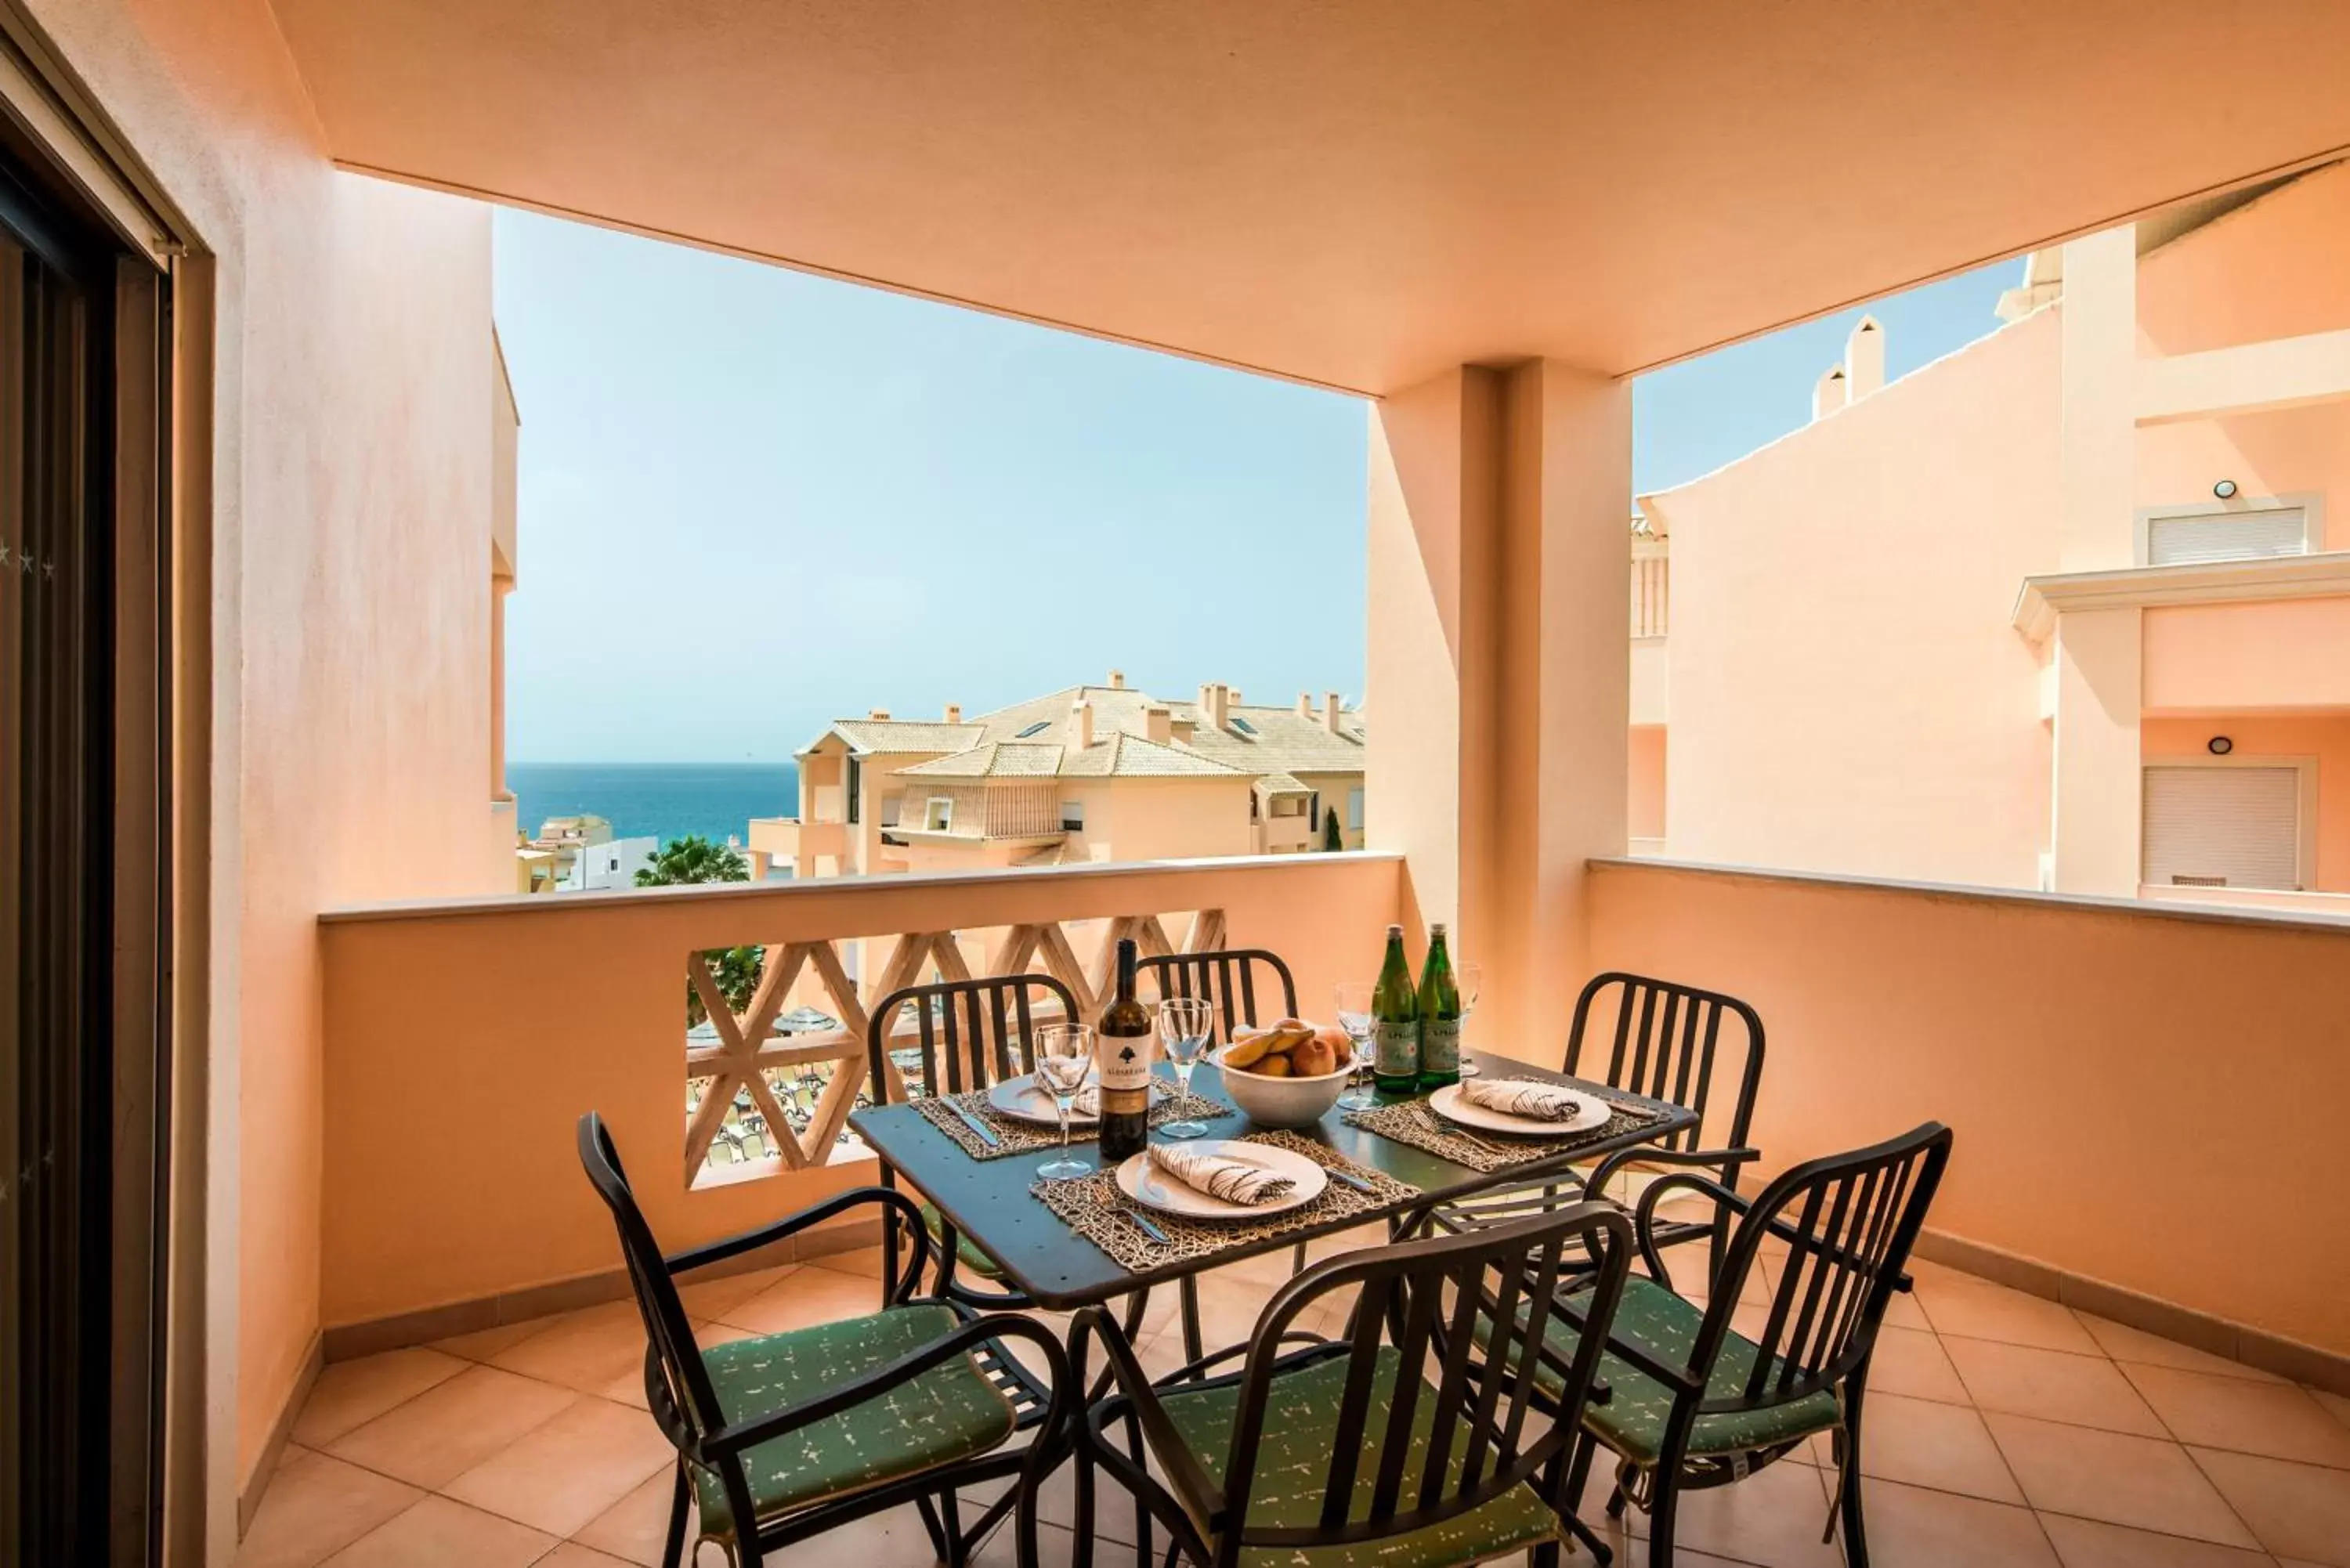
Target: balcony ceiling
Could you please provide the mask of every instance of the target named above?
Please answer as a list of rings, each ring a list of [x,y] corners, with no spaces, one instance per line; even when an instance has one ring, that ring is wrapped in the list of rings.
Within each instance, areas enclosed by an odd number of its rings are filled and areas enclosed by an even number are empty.
[[[1039,0],[1032,5],[844,0],[275,0],[336,157],[362,167],[1356,390],[1383,392],[1451,365],[1545,355],[1614,373],[1637,369],[2350,143],[2350,6],[2334,0],[2064,0],[1855,5],[1847,0],[1699,0],[1638,5],[1514,0]]]

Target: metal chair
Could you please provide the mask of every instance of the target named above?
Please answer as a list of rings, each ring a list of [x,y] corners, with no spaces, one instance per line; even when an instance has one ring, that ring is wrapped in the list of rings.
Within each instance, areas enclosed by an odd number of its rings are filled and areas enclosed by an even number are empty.
[[[1585,1405],[1573,1470],[1576,1495],[1597,1446],[1618,1456],[1617,1484],[1607,1509],[1612,1518],[1634,1502],[1650,1514],[1649,1557],[1656,1568],[1671,1563],[1679,1497],[1685,1491],[1731,1484],[1793,1452],[1816,1432],[1831,1433],[1841,1477],[1837,1502],[1850,1568],[1867,1568],[1859,1459],[1867,1376],[1877,1333],[1892,1293],[1910,1288],[1904,1270],[1950,1158],[1951,1133],[1933,1122],[1868,1148],[1813,1160],[1787,1171],[1751,1200],[1694,1171],[1667,1175],[1640,1196],[1635,1231],[1653,1279],[1632,1276],[1613,1315],[1600,1372],[1612,1395],[1605,1405]],[[1738,1224],[1703,1307],[1674,1294],[1656,1233],[1658,1203],[1677,1189],[1705,1194]],[[1536,1381],[1564,1413],[1575,1390],[1546,1369],[1601,1338],[1597,1297],[1587,1311],[1573,1288],[1553,1312]],[[1787,1245],[1762,1326],[1752,1339],[1731,1326],[1766,1238]],[[1610,1550],[1577,1523],[1604,1568]]]
[[[1082,1366],[1090,1335],[1100,1337],[1118,1390],[1085,1412],[1076,1429],[1078,1564],[1088,1563],[1096,1465],[1107,1469],[1170,1531],[1172,1546],[1205,1568],[1232,1568],[1243,1560],[1314,1562],[1313,1548],[1357,1549],[1347,1559],[1400,1568],[1461,1564],[1529,1548],[1550,1568],[1571,1519],[1570,1459],[1579,1415],[1592,1389],[1600,1338],[1560,1358],[1544,1346],[1557,1289],[1575,1256],[1596,1260],[1581,1301],[1587,1324],[1605,1324],[1627,1278],[1631,1224],[1614,1205],[1585,1204],[1472,1232],[1353,1251],[1326,1261],[1282,1287],[1263,1309],[1250,1340],[1151,1384],[1124,1337],[1097,1307],[1079,1314],[1071,1353]],[[1345,1339],[1326,1342],[1291,1326],[1315,1304],[1347,1289],[1360,1290]],[[1553,1376],[1565,1418],[1527,1420],[1538,1408],[1533,1369],[1539,1364]],[[1239,1357],[1237,1372],[1208,1378],[1212,1365]],[[1151,1559],[1147,1524],[1137,1561]],[[1124,1428],[1124,1453],[1109,1434]],[[1480,1342],[1499,1351],[1480,1359]]]
[[[917,1294],[929,1245],[919,1214],[904,1196],[881,1188],[856,1189],[752,1232],[664,1256],[639,1210],[608,1130],[593,1112],[579,1119],[577,1146],[583,1168],[611,1212],[646,1334],[645,1386],[650,1414],[678,1452],[663,1568],[680,1565],[690,1500],[699,1502],[702,1541],[716,1541],[738,1568],[759,1568],[769,1552],[881,1510],[914,1501],[941,1561],[959,1568],[1007,1511],[1016,1511],[1019,1563],[1036,1568],[1035,1490],[1066,1451],[1070,1371],[1061,1343],[1045,1326],[1019,1314],[980,1314],[958,1302]],[[862,1204],[881,1209],[886,1243],[877,1313],[843,1322],[710,1346],[699,1346],[680,1300],[674,1277],[785,1238]],[[967,1531],[961,1527],[960,1490],[1003,1479],[1015,1481]],[[1009,1351],[1008,1341],[1026,1340],[1044,1363],[1043,1382]],[[900,1275],[895,1238],[902,1226],[911,1241],[912,1269]],[[1024,1449],[1007,1446],[1022,1431],[1033,1434]]]
[[[869,1088],[876,1105],[889,1105],[891,1078],[884,1064],[898,1013],[910,1007],[917,1021],[915,1034],[924,1093],[945,1096],[980,1089],[1035,1070],[1028,1046],[1039,1023],[1078,1020],[1080,1013],[1073,995],[1062,981],[1039,972],[929,983],[902,988],[883,998],[868,1018]],[[1007,1284],[998,1263],[952,1227],[927,1196],[918,1206],[923,1227],[941,1250],[936,1293],[978,1310],[1028,1310],[1036,1306],[1031,1297]],[[1197,1293],[1187,1278],[1179,1301],[1187,1345],[1199,1338]],[[1137,1333],[1149,1306],[1147,1287],[1124,1299],[1127,1332]],[[884,1166],[884,1185],[895,1190],[895,1173]],[[964,1282],[964,1273],[984,1285]]]
[[[1583,988],[1574,1012],[1564,1064],[1566,1073],[1682,1106],[1697,1114],[1697,1121],[1665,1139],[1620,1150],[1584,1174],[1503,1187],[1472,1199],[1440,1206],[1429,1217],[1438,1229],[1457,1231],[1606,1194],[1608,1184],[1627,1168],[1713,1168],[1726,1188],[1735,1192],[1742,1168],[1761,1157],[1748,1143],[1765,1054],[1765,1029],[1754,1008],[1735,997],[1686,984],[1619,971],[1600,973]],[[1699,1223],[1664,1222],[1654,1241],[1665,1248],[1703,1239],[1709,1242],[1709,1266],[1719,1268],[1730,1231],[1725,1216]],[[1585,1062],[1592,1023],[1612,1014],[1606,1064]],[[1716,1092],[1718,1076],[1734,1068],[1727,1106]]]
[[[1285,961],[1266,949],[1231,949],[1146,957],[1138,964],[1138,990],[1148,978],[1159,998],[1201,997],[1210,1002],[1219,1027],[1211,1049],[1229,1043],[1236,1030],[1260,1026],[1260,995],[1268,1002],[1277,994],[1283,1010],[1275,1018],[1296,1016],[1297,1003],[1295,981]],[[1203,1348],[1196,1330],[1199,1315],[1196,1276],[1185,1275],[1180,1283],[1186,1328],[1185,1353],[1188,1360],[1198,1360]],[[1301,1241],[1293,1251],[1293,1267],[1301,1272],[1308,1265],[1308,1248]]]
[[[1228,1043],[1235,1030],[1260,1024],[1259,997],[1261,992],[1269,1000],[1277,989],[1283,1011],[1276,1017],[1295,1016],[1297,1008],[1295,987],[1289,967],[1276,953],[1262,949],[1233,949],[1144,957],[1138,965],[1138,988],[1148,978],[1160,998],[1200,997],[1211,1002],[1219,1024],[1216,1044]]]

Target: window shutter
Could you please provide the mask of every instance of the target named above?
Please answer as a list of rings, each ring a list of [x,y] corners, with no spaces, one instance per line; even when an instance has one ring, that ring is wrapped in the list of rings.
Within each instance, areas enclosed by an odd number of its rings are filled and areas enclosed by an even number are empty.
[[[2306,553],[2306,521],[2303,508],[2293,507],[2153,518],[2147,522],[2147,565],[2162,566],[2297,556]]]
[[[2144,772],[2144,882],[2159,886],[2206,886],[2293,890],[2299,887],[2300,772],[2293,767],[2148,766]]]

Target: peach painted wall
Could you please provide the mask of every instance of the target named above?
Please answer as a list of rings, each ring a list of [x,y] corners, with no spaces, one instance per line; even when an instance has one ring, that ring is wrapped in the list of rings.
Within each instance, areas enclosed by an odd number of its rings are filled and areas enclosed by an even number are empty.
[[[1665,839],[1668,836],[1667,784],[1668,729],[1659,725],[1637,725],[1630,730],[1627,778],[1627,836],[1634,839]]]
[[[482,891],[491,721],[487,694],[492,351],[487,209],[335,171],[268,6],[257,0],[35,0],[30,9],[193,225],[215,264],[211,511],[213,543],[212,1020],[210,1226],[214,1403],[235,1413],[213,1447],[232,1447],[240,1490],[296,1384],[318,1326],[322,1067],[317,910],[348,899]]]
[[[331,916],[326,922],[322,1319],[345,1325],[611,1270],[619,1262],[609,1220],[577,1167],[572,1127],[591,1107],[607,1116],[662,1243],[679,1248],[775,1217],[842,1179],[837,1174],[768,1179],[686,1191],[680,1170],[684,1107],[680,976],[686,951],[753,940],[780,941],[1223,908],[1232,945],[1272,947],[1291,962],[1303,997],[1322,997],[1373,962],[1400,901],[1400,858],[1361,854],[860,879],[478,901]],[[596,986],[522,987],[515,976],[558,971],[598,976]]]
[[[2239,711],[2246,709],[2350,709],[2350,596],[2259,603],[2165,607],[2147,609],[2142,618],[2142,707],[2149,713]]]
[[[1715,473],[1642,504],[1669,519],[1673,544],[1673,621],[1669,638],[1671,742],[1666,763],[1675,857],[2018,887],[2034,886],[2048,816],[2049,741],[2038,716],[2039,660],[2009,619],[2021,578],[2054,568],[2058,522],[2057,316],[2046,311],[2003,329]]]
[[[2262,758],[2315,758],[2317,766],[2316,891],[2350,893],[2350,715],[2234,715],[2187,718],[2147,718],[2141,726],[2141,753],[2148,763],[2169,757],[2208,757],[2207,742],[2213,735],[2225,734],[2234,742],[2232,758],[2247,761]]]
[[[2298,180],[2145,256],[2138,274],[2139,351],[2146,355],[2181,355],[2272,337],[2299,336],[2350,327],[2350,268],[2339,264],[2350,248],[2350,166],[2338,166]],[[2350,546],[2350,405],[2334,404],[2244,417],[2147,427],[2138,431],[2137,499],[2142,507],[2208,501],[2218,479],[2233,479],[2245,498],[2314,492],[2324,496],[2325,526],[2317,547]]]
[[[1770,1036],[1754,1139],[1773,1167],[1866,1143],[1936,1117],[1956,1129],[1954,1159],[1929,1222],[1938,1231],[2338,1354],[2350,1353],[2350,1304],[2331,1210],[2293,1200],[2350,1115],[2350,1056],[2335,1049],[2350,1010],[2350,926],[2214,914],[2158,913],[2125,903],[1841,883],[1824,877],[1735,874],[1648,862],[1595,867],[1593,964],[1686,979],[1742,997],[1761,1012]],[[2253,1096],[2252,1115],[2228,1101],[2230,1088]]]

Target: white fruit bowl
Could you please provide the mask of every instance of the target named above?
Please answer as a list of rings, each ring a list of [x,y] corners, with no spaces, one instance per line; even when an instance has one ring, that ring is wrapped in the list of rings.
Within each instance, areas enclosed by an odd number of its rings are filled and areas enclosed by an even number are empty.
[[[1303,1127],[1318,1122],[1336,1104],[1352,1073],[1351,1066],[1318,1075],[1274,1077],[1223,1066],[1223,1048],[1209,1058],[1219,1067],[1223,1092],[1243,1113],[1263,1127],[1288,1128]]]

